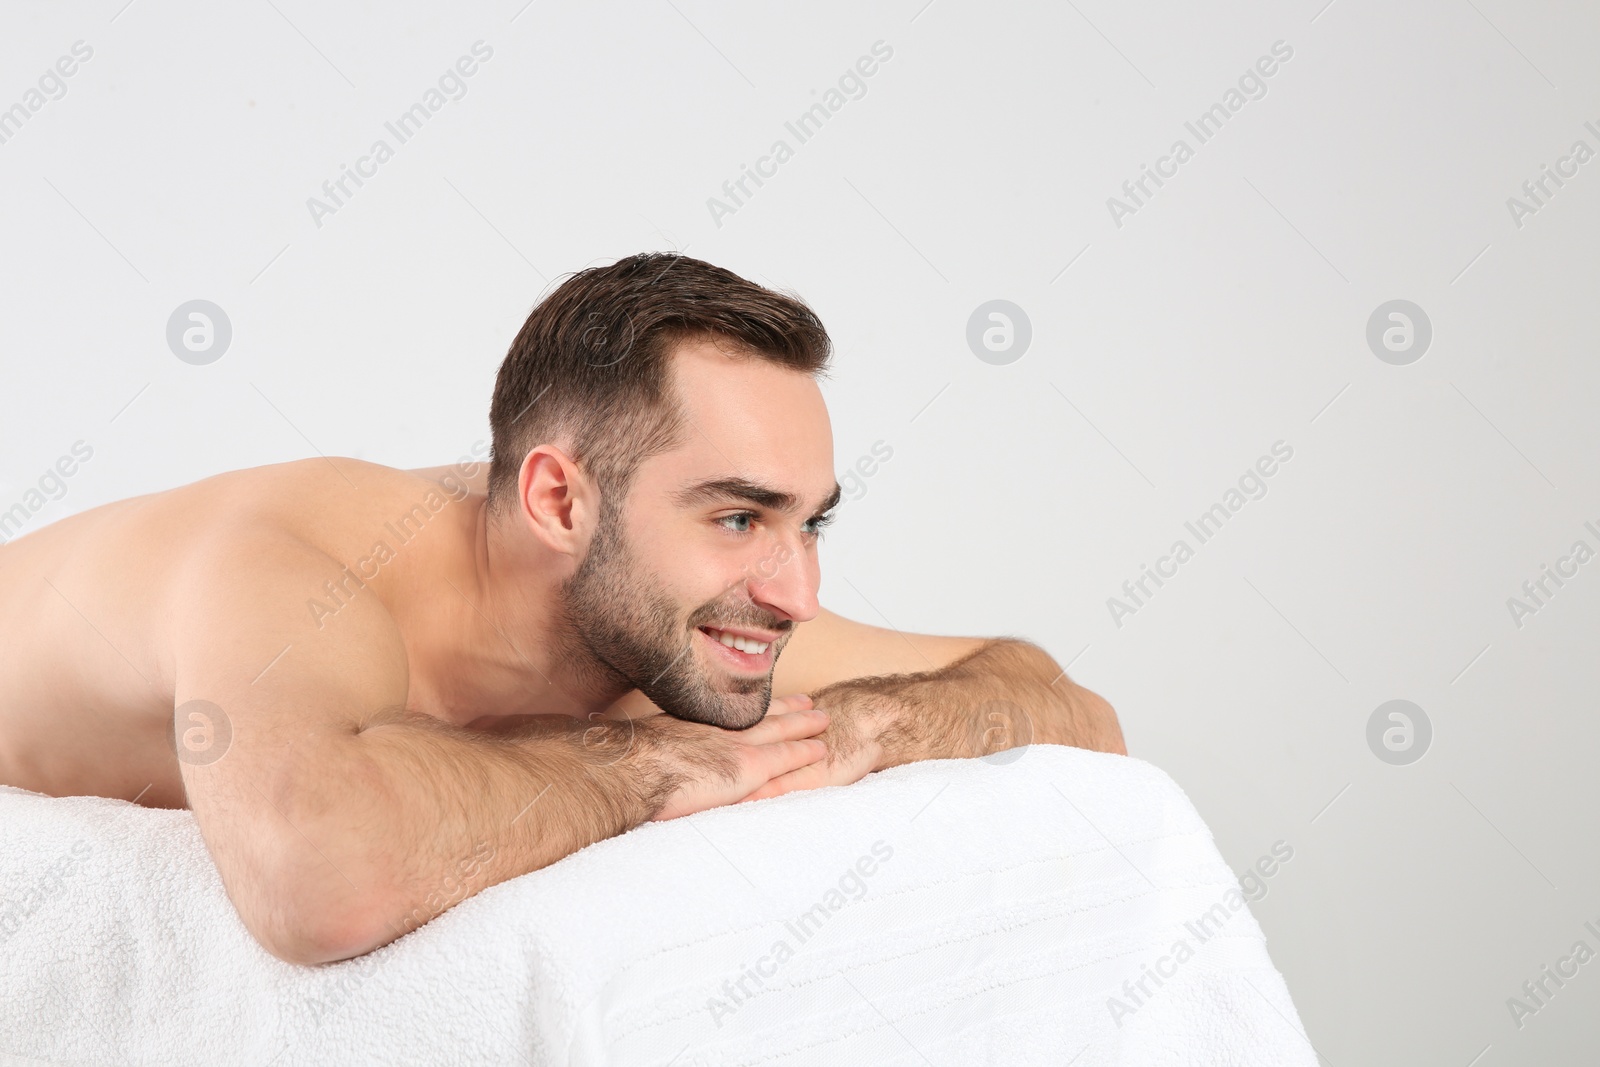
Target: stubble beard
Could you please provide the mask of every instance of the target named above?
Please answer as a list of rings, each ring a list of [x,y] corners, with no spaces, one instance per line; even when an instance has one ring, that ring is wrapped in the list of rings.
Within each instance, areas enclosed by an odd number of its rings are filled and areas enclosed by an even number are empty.
[[[734,625],[738,620],[769,629],[788,629],[751,605],[722,604],[722,598],[702,605],[683,619],[676,604],[652,577],[640,567],[627,542],[619,517],[602,509],[601,520],[585,558],[561,589],[569,651],[591,683],[638,689],[667,714],[679,719],[740,731],[756,724],[764,717],[771,700],[772,672],[753,678],[724,675],[711,679],[694,650],[699,625]]]

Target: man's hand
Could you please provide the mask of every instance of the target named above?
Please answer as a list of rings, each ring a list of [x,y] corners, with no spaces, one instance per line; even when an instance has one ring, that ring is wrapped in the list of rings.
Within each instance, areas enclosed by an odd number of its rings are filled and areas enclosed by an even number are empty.
[[[821,708],[828,716],[827,727],[816,736],[827,745],[826,757],[774,778],[740,801],[752,801],[825,786],[853,784],[877,768],[884,753],[877,736],[890,720],[886,702],[872,694],[863,694],[846,687],[835,687],[824,693]],[[793,709],[813,708],[813,699],[806,693],[775,699],[772,706]]]
[[[651,819],[662,821],[741,801],[752,793],[809,768],[828,755],[828,745],[818,738],[830,726],[827,712],[812,709],[809,697],[774,699],[764,720],[747,729],[738,731],[680,720],[664,714],[635,719],[637,754],[662,767],[677,783],[663,807]]]

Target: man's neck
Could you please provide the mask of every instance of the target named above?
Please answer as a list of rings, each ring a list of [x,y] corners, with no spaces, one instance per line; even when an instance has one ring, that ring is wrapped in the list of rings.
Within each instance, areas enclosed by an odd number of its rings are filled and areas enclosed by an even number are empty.
[[[429,568],[428,580],[437,590],[418,611],[413,677],[423,681],[418,697],[432,712],[458,724],[513,715],[561,714],[582,717],[606,712],[632,689],[598,664],[585,670],[585,656],[568,627],[559,596],[565,561],[541,550],[537,542],[489,515],[486,496],[474,494],[462,501],[471,507],[471,518],[454,531],[450,549]]]

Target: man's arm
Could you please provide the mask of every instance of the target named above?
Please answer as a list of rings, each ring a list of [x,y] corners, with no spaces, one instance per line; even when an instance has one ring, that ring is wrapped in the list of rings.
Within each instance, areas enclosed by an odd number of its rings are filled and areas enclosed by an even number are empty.
[[[878,726],[872,737],[881,751],[873,770],[920,760],[977,757],[1033,743],[1058,744],[1126,755],[1119,723],[1110,705],[1099,696],[1071,682],[1049,654],[1028,642],[1012,639],[992,639],[938,669],[844,680],[811,693],[815,706],[831,710],[846,706],[850,718],[877,716]]]
[[[829,711],[832,723],[822,736],[830,745],[829,761],[778,778],[747,798],[753,800],[794,790],[855,781],[871,771],[918,760],[980,756],[1032,743],[1051,743],[1126,755],[1120,726],[1109,702],[1071,681],[1048,653],[1026,641],[908,634],[854,622],[824,610],[813,620],[802,625],[780,659],[775,678],[775,692],[808,692],[816,707]]]
[[[823,727],[813,714],[776,715],[742,734],[689,723],[590,722],[563,716],[542,716],[502,735],[480,735],[406,709],[409,671],[402,635],[372,589],[363,589],[318,626],[306,604],[340,568],[329,556],[288,537],[237,531],[192,554],[173,606],[176,747],[189,802],[230,897],[250,932],[273,954],[291,962],[318,963],[359,955],[388,942],[485,887],[548,865],[583,847],[649,820],[734,802],[771,778],[820,759],[822,745],[804,739]]]

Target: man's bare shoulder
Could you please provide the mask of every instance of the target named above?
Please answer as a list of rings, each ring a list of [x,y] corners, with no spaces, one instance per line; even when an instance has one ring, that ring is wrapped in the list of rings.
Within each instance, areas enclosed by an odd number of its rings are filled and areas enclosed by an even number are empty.
[[[319,550],[347,563],[385,540],[393,550],[410,541],[450,511],[459,528],[474,494],[465,480],[449,478],[450,467],[409,471],[348,457],[320,457],[230,471],[144,498],[141,521],[170,535],[170,542],[192,548],[226,546],[235,539],[271,539]]]
[[[406,470],[348,457],[318,457],[225,472],[158,495],[170,498],[177,510],[196,504],[218,519],[242,518],[270,522],[285,532],[296,531],[314,543],[319,533],[344,520],[359,521],[381,516],[379,525],[412,504],[425,502],[430,495],[445,500],[460,500],[474,494],[474,487],[467,479],[449,477],[455,468],[441,467]]]
[[[483,473],[471,480],[449,476],[459,468],[441,467],[408,471],[348,457],[320,457],[225,471],[176,487],[156,490],[85,510],[13,540],[6,548],[18,549],[84,538],[106,531],[117,537],[131,527],[151,527],[172,536],[171,544],[192,545],[193,539],[242,523],[267,524],[285,532],[297,531],[311,541],[342,518],[384,513],[398,503],[424,500],[429,492],[460,497],[472,494]]]
[[[408,471],[345,457],[327,457],[230,472],[170,492],[170,500],[152,506],[151,521],[171,528],[174,541],[187,539],[186,552],[207,570],[228,565],[231,556],[272,553],[281,563],[295,557],[317,581],[316,592],[331,612],[369,583],[390,605],[389,588],[399,591],[419,585],[401,576],[447,573],[470,555],[482,497],[447,467]]]

